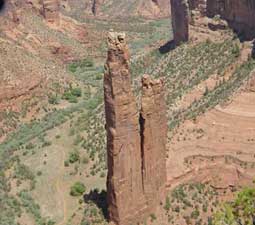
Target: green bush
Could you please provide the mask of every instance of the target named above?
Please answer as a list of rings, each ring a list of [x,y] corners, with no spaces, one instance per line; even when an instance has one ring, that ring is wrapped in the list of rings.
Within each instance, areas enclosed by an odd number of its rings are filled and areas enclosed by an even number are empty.
[[[35,145],[34,144],[30,142],[30,143],[25,146],[26,149],[29,150],[36,148],[35,147]]]
[[[53,95],[54,94],[50,94],[48,97],[48,101],[50,105],[51,104],[55,105],[59,104],[59,100],[60,100],[57,94]]]
[[[72,63],[68,66],[68,68],[70,72],[74,73],[76,72],[78,68],[84,68],[93,67],[94,65],[94,63],[92,59],[90,58],[86,58],[88,59],[83,59],[83,60]]]
[[[82,96],[82,92],[81,88],[72,88],[71,86],[71,88],[65,91],[62,97],[65,100],[69,101],[71,103],[77,103],[78,101],[77,97],[78,98]]]
[[[78,151],[74,151],[70,153],[69,156],[69,161],[70,163],[74,163],[80,160],[80,156]]]
[[[77,71],[78,65],[75,63],[73,63],[69,65],[69,71],[73,73],[75,73]]]
[[[166,200],[164,208],[166,211],[169,211],[171,207],[170,199],[168,195],[166,198]]]
[[[238,44],[234,44],[232,48],[232,53],[235,57],[239,57],[240,55],[240,48]]]
[[[82,92],[80,87],[79,89],[77,86],[77,88],[73,88],[71,89],[71,93],[73,96],[80,97],[82,96]]]
[[[84,67],[93,67],[94,65],[94,63],[92,59],[90,58],[88,58],[83,60],[79,63],[79,67],[83,68]]]
[[[83,195],[83,194],[86,190],[86,188],[84,184],[80,182],[76,182],[71,188],[70,193],[71,196],[79,196]]]

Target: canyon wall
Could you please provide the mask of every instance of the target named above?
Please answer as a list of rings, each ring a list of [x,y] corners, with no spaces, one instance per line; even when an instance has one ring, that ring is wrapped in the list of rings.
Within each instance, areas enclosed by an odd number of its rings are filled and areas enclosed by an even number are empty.
[[[207,15],[211,17],[212,17],[218,14],[219,15],[228,22],[230,27],[232,28],[238,33],[245,39],[251,39],[255,37],[255,0],[207,0]]]
[[[233,29],[243,40],[252,40],[255,36],[255,0],[188,0],[188,2],[185,0],[182,1],[178,0],[171,0],[172,14],[172,21],[174,37],[175,42],[177,45],[181,42],[186,42],[189,38],[189,22],[190,24],[189,15],[189,10],[196,10],[200,11],[202,15],[206,15],[209,17],[213,17],[217,15],[220,15],[222,19],[227,20],[229,27]]]
[[[108,173],[107,182],[107,195],[109,219],[119,225],[124,225],[135,224],[145,219],[149,214],[153,212],[162,199],[164,202],[166,179],[166,158],[165,154],[166,150],[166,110],[164,100],[163,82],[151,80],[148,76],[144,76],[142,84],[143,88],[142,95],[142,106],[141,113],[139,113],[134,96],[131,89],[131,78],[129,70],[129,54],[124,34],[110,32],[108,39],[108,45],[109,47],[107,61],[105,66],[104,87],[105,110],[107,138]]]

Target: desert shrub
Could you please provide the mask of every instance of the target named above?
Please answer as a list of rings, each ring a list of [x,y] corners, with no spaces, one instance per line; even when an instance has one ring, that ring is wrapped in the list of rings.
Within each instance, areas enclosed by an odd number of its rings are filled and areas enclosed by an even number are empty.
[[[23,164],[18,163],[15,167],[14,172],[15,177],[20,179],[23,180],[34,180],[35,178],[34,174],[33,173],[28,166],[27,166]]]
[[[88,164],[89,163],[89,159],[87,157],[83,157],[82,160],[83,165],[84,164]]]
[[[105,172],[101,172],[100,175],[101,178],[104,178],[105,176]]]
[[[42,171],[38,171],[37,174],[37,176],[41,176],[42,175]]]
[[[68,68],[70,72],[75,73],[76,72],[78,67],[77,63],[73,63],[69,65]]]
[[[78,101],[77,97],[73,95],[70,91],[66,91],[63,95],[63,99],[66,100],[71,103],[77,103]]]
[[[80,156],[79,152],[75,150],[76,151],[70,152],[69,157],[69,161],[70,163],[74,163],[80,160]]]
[[[239,57],[240,55],[240,49],[239,45],[235,43],[232,48],[232,52],[231,50],[232,54],[236,57]]]
[[[29,150],[36,148],[35,147],[35,145],[34,144],[30,142],[30,143],[25,146],[26,149]]]
[[[45,147],[47,147],[53,144],[52,143],[51,141],[44,140],[44,142],[42,144],[43,149]]]
[[[65,167],[69,167],[69,162],[70,161],[66,160],[65,159],[64,164]]]
[[[79,67],[83,68],[84,67],[93,67],[94,65],[93,59],[89,58],[85,58],[87,59],[83,59],[83,60],[79,62]]]
[[[74,73],[76,72],[78,68],[87,68],[94,67],[94,64],[93,59],[89,58],[87,58],[76,62],[70,63],[72,64],[69,64],[68,68],[70,72]]]
[[[157,219],[155,214],[151,213],[153,214],[150,214],[151,222],[155,221]]]
[[[65,101],[66,100],[71,103],[76,103],[78,102],[78,98],[82,96],[82,92],[81,88],[78,87],[74,88],[70,87],[69,89],[65,91],[62,97]]]
[[[200,214],[198,210],[197,209],[195,210],[191,213],[191,218],[196,219],[198,218]]]
[[[164,209],[167,211],[169,211],[171,207],[171,204],[169,196],[168,197],[167,195],[165,204]]]
[[[60,99],[59,98],[57,94],[51,94],[48,96],[48,100],[49,104],[51,104],[55,105],[59,104]]]
[[[81,97],[82,96],[82,92],[81,88],[77,87],[78,88],[73,88],[70,90],[72,95],[77,97]]]
[[[86,188],[84,184],[80,182],[76,182],[71,188],[70,193],[71,196],[79,196],[83,195],[83,194],[86,190]]]

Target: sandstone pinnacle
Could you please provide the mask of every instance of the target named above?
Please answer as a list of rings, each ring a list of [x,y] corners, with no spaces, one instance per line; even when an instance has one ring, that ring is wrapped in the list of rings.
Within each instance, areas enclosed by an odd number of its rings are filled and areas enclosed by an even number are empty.
[[[143,220],[151,213],[152,213],[165,195],[166,173],[165,155],[166,149],[166,111],[164,99],[163,80],[153,80],[147,75],[143,76],[142,81],[143,88],[142,93],[142,105],[141,112],[138,111],[134,95],[131,88],[131,77],[129,69],[129,54],[125,34],[121,33],[110,32],[108,36],[108,52],[107,61],[105,66],[104,87],[105,112],[106,118],[107,144],[108,169],[107,186],[107,195],[109,218],[118,225],[125,225],[134,224]]]

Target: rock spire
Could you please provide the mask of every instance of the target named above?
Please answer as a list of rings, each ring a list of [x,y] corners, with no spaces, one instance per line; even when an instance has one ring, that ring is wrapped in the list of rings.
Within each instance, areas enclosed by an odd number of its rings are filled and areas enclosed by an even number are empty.
[[[42,4],[42,13],[44,17],[47,21],[47,22],[54,23],[59,23],[60,17],[60,4],[59,0],[41,0]]]
[[[104,87],[105,111],[106,119],[107,141],[108,170],[107,185],[107,195],[109,219],[119,225],[124,225],[135,224],[143,220],[151,213],[155,210],[160,201],[164,201],[165,195],[166,173],[166,133],[167,129],[166,124],[166,109],[164,99],[164,86],[162,80],[153,80],[147,75],[143,76],[142,81],[142,95],[141,112],[138,111],[136,102],[131,87],[131,78],[129,68],[129,54],[126,42],[125,35],[121,33],[110,32],[108,38],[108,45],[109,47],[107,61],[105,66]]]

